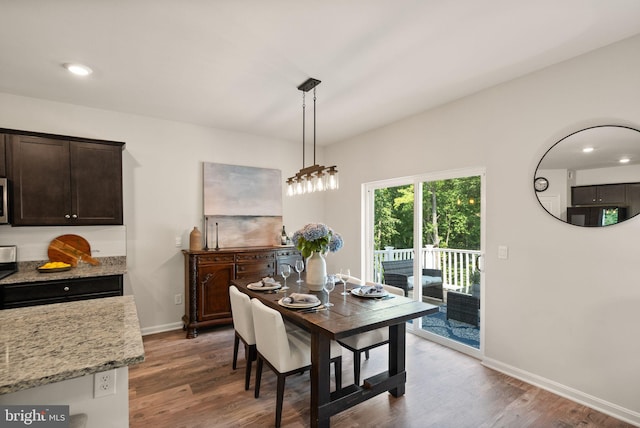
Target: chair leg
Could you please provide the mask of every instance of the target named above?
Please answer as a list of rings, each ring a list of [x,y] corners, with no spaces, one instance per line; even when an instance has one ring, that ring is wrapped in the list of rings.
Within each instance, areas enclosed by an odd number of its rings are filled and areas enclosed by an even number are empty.
[[[354,375],[354,383],[355,385],[359,385],[360,381],[361,363],[361,352],[359,351],[355,351],[353,352]]]
[[[258,354],[257,361],[256,372],[255,391],[255,395],[254,393],[255,398],[258,398],[259,396],[260,385],[261,381],[261,377],[263,365],[263,359]]]
[[[233,358],[232,367],[234,371],[237,367],[237,360],[239,344],[239,337],[236,332],[234,336],[234,341]]]
[[[335,375],[336,391],[340,391],[342,388],[341,383],[342,385],[342,357],[337,357],[334,361],[334,369]]]
[[[256,358],[256,350],[255,345],[245,346],[246,363],[245,380],[245,390],[249,390],[250,382],[250,377],[251,373],[252,363]]]
[[[369,351],[368,349],[364,351],[365,353],[365,359],[368,360],[369,360]]]
[[[281,421],[283,402],[286,375],[278,374],[277,377],[277,392],[276,413],[276,417],[275,424],[276,428],[281,427]]]

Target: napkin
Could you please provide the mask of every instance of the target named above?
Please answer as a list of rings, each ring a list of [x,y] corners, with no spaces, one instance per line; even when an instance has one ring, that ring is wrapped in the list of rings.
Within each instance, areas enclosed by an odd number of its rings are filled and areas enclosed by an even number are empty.
[[[380,284],[376,284],[372,285],[368,285],[360,287],[360,294],[382,294],[384,291],[384,287]]]
[[[278,286],[281,284],[270,277],[266,277],[261,280],[261,281],[249,284],[252,288],[254,288],[266,286],[271,287]]]
[[[320,301],[316,295],[308,294],[297,293],[293,293],[288,296],[283,298],[281,302],[290,304],[294,303],[316,303]]]

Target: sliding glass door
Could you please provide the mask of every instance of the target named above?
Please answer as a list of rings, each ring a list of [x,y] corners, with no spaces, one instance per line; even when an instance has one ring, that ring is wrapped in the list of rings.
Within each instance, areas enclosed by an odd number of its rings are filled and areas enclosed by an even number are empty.
[[[438,306],[439,313],[411,321],[408,330],[414,333],[455,348],[472,355],[481,355],[481,318],[480,314],[481,270],[484,207],[482,192],[484,185],[484,170],[471,169],[462,171],[446,172],[369,183],[364,186],[366,203],[365,218],[365,256],[364,265],[366,278],[403,288],[407,296]]]

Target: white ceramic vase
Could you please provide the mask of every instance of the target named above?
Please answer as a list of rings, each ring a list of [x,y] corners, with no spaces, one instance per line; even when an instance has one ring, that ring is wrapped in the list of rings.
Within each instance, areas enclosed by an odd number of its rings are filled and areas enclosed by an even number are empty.
[[[307,258],[306,265],[306,282],[309,290],[316,291],[322,291],[327,274],[326,267],[326,262],[324,256],[318,252],[313,252],[310,257]]]

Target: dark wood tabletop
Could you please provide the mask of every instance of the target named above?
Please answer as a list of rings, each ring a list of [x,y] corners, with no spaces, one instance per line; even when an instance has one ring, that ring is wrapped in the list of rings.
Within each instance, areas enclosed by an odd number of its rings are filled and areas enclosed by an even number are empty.
[[[327,300],[327,292],[309,291],[305,282],[297,283],[293,277],[286,282],[290,289],[285,292],[273,293],[248,289],[247,285],[262,278],[231,280],[231,282],[241,291],[270,307],[279,311],[285,319],[298,325],[310,332],[312,349],[310,426],[315,427],[328,427],[331,416],[383,392],[388,391],[396,397],[403,395],[406,381],[405,362],[405,325],[406,321],[437,312],[437,306],[390,294],[382,298],[361,297],[351,294],[342,296],[343,286],[338,282],[334,291],[330,293],[330,302],[335,304],[328,309],[315,312],[305,312],[299,309],[288,309],[277,302],[287,295],[293,293],[316,294],[324,304]],[[381,327],[389,327],[389,365],[387,371],[364,380],[362,385],[350,385],[332,393],[330,391],[330,340],[336,340]],[[347,289],[354,289],[357,285],[347,284]]]

